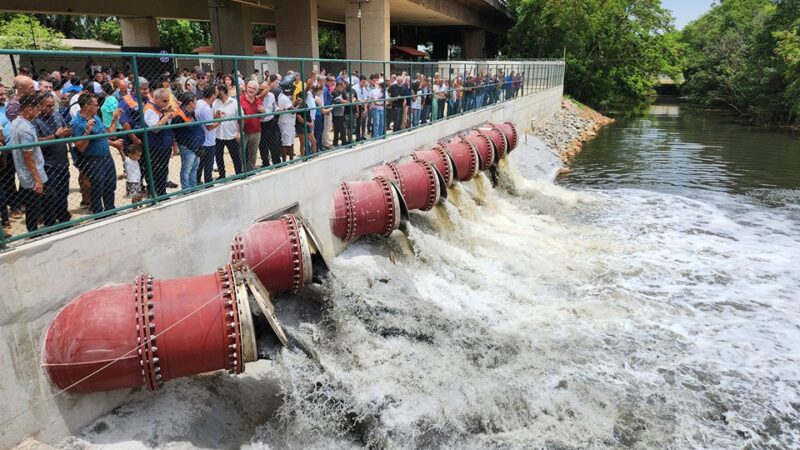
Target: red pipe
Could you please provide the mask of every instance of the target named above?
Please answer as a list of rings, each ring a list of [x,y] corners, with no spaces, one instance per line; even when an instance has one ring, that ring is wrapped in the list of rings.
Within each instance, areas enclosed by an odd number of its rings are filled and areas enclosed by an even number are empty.
[[[415,161],[420,161],[430,163],[439,173],[447,186],[451,186],[454,180],[453,173],[453,164],[450,158],[447,154],[442,146],[437,145],[431,149],[415,151],[412,155]]]
[[[480,166],[481,170],[487,170],[494,164],[497,154],[495,151],[495,147],[489,137],[478,128],[473,128],[463,137],[474,146],[480,158]]]
[[[370,234],[382,234],[388,237],[393,231],[399,227],[401,210],[399,196],[389,180],[384,177],[376,177],[372,180],[360,182],[348,182],[344,181],[334,195],[332,207],[331,226],[333,234],[347,242],[355,237]]]
[[[442,145],[453,161],[455,169],[455,175],[459,181],[466,181],[470,180],[477,174],[479,161],[479,156],[475,148],[467,141],[458,138],[441,145]]]
[[[499,160],[505,157],[508,151],[508,142],[505,135],[497,126],[490,122],[479,127],[479,130],[485,134],[491,141],[497,153]]]
[[[508,150],[509,152],[513,150],[517,147],[518,141],[518,135],[516,127],[513,122],[508,121],[503,123],[496,125],[499,130],[504,133],[507,139],[508,143]]]
[[[434,169],[429,163],[415,161],[410,163],[402,164],[388,163],[373,170],[376,176],[383,176],[397,183],[409,210],[418,209],[425,211],[430,210],[438,202],[440,194],[439,180]]]
[[[252,270],[269,292],[285,291],[294,294],[300,292],[305,284],[311,281],[312,274],[311,255],[304,229],[292,214],[285,214],[278,220],[265,221],[253,224],[245,232],[235,235],[231,247],[231,264],[245,260]]]
[[[105,286],[80,295],[59,312],[47,330],[43,350],[43,365],[54,385],[72,392],[92,392],[144,386],[154,391],[171,379],[223,369],[235,374],[244,372],[244,363],[257,359],[252,321],[246,298],[237,298],[232,268],[228,265],[213,274],[167,280],[157,280],[141,274],[133,284]]]

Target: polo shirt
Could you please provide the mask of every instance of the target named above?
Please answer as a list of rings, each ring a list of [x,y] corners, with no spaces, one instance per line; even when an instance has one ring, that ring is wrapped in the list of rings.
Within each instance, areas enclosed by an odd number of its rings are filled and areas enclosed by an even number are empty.
[[[242,94],[240,98],[240,102],[243,115],[259,114],[258,107],[262,105],[262,99],[256,96],[252,102],[248,100],[246,95]],[[260,118],[249,118],[243,120],[244,124],[243,128],[245,133],[260,133]]]
[[[89,157],[110,156],[108,140],[104,138],[90,140],[82,155]],[[71,125],[74,137],[79,137],[83,136],[89,122],[82,116],[79,114],[72,119]],[[91,130],[90,135],[104,134],[105,130],[101,117],[94,116],[95,124],[93,129]]]

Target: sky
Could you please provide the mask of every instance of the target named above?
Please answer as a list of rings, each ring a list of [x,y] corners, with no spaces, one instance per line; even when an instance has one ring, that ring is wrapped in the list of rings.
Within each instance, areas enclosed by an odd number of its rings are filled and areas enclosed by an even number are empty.
[[[677,29],[681,29],[687,24],[693,20],[698,18],[704,13],[709,10],[714,0],[662,0],[662,4],[664,8],[671,10],[675,19],[675,25]]]

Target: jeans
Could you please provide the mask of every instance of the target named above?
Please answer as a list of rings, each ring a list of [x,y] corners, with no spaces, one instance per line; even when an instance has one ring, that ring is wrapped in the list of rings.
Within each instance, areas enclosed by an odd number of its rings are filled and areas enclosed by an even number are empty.
[[[90,211],[94,214],[114,209],[114,205],[116,184],[116,169],[113,161],[110,155],[103,156],[92,156],[84,157],[84,170],[91,184],[90,205]],[[155,156],[163,150],[157,149],[152,152],[153,161],[154,183],[158,193],[159,181],[156,176],[157,168],[160,175],[163,171],[163,192],[166,193],[166,181],[168,170],[167,164],[160,168]],[[171,149],[166,149],[167,153],[166,161],[168,162]]]
[[[151,155],[153,179],[153,183],[155,192],[158,196],[166,194],[166,190],[169,171],[169,162],[172,152],[171,146],[166,148],[157,148],[151,149]]]
[[[417,127],[418,125],[419,127],[421,110],[412,108],[411,111],[411,123],[412,127]]]
[[[6,162],[5,167],[0,168],[0,184],[4,191],[6,198],[6,204],[12,211],[21,209],[21,200],[18,192],[16,178],[16,170],[10,150],[4,152],[0,152],[0,158],[5,158]]]
[[[180,177],[181,189],[187,189],[195,186],[197,179],[196,175],[200,162],[200,158],[198,154],[199,149],[195,151],[184,146],[180,145],[179,147],[180,151],[181,163]]]
[[[390,116],[390,120],[392,123],[392,132],[399,132],[402,127],[402,112],[403,106],[398,106],[400,107],[395,106],[389,110]]]
[[[322,150],[323,143],[324,121],[322,115],[319,115],[314,118],[314,123],[313,121],[314,127],[313,132],[314,136],[317,146],[318,151]]]
[[[349,144],[349,134],[347,131],[347,125],[345,122],[346,116],[341,115],[339,116],[332,116],[333,126],[333,138],[332,145],[336,147],[343,144]]]
[[[362,112],[366,112],[363,106],[357,106],[355,110],[356,114],[354,118],[355,136],[358,141],[364,138],[366,134],[366,128],[367,116],[365,113],[362,118]]]
[[[4,225],[10,223],[10,219],[7,204],[7,199],[1,183],[0,185],[0,222]]]
[[[373,137],[380,137],[384,135],[384,109],[370,109],[373,125]]]
[[[199,162],[197,174],[197,184],[210,183],[213,179],[213,168],[216,149],[215,144],[210,146],[203,146],[200,151],[199,156]]]
[[[239,142],[234,139],[227,140],[217,139],[216,144],[215,156],[220,178],[226,178],[224,155],[224,150],[226,146],[227,148],[234,166],[235,173],[238,174],[242,172],[242,167],[241,154],[239,150]]]
[[[46,163],[44,167],[51,193],[45,213],[45,226],[68,221],[72,218],[68,210],[69,179],[70,181],[69,167],[60,165],[52,165]]]
[[[277,116],[271,120],[266,122],[261,122],[261,135],[259,147],[259,151],[261,158],[262,166],[265,167],[271,164],[278,164],[281,160],[281,152],[280,133],[277,121],[278,121]]]
[[[427,104],[422,107],[420,115],[420,121],[423,125],[429,121],[429,116],[431,108],[429,104]]]

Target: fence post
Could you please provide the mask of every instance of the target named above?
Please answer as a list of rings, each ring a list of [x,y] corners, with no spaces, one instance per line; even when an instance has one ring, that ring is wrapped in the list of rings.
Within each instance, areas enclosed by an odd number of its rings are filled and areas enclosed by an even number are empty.
[[[355,122],[354,117],[357,108],[353,103],[353,95],[355,92],[355,88],[352,83],[351,61],[347,60],[346,86],[348,90],[347,94],[350,101],[350,106],[348,118],[349,123],[347,129],[347,140],[342,144],[352,144],[353,142],[355,128],[354,127]],[[336,143],[334,141],[334,147],[336,147]]]
[[[384,62],[382,63],[383,79],[384,79],[383,86],[383,129],[382,138],[386,139],[388,135],[388,116],[387,91],[387,86],[390,75],[391,69],[391,65]],[[386,68],[389,67],[389,70]]]
[[[309,130],[309,120],[311,114],[310,110],[302,112],[304,120],[303,129],[303,137],[299,140],[303,145],[301,151],[300,158],[305,157],[310,145],[309,138],[309,132],[313,135],[313,127]],[[300,109],[305,109],[309,106],[305,103],[306,91],[309,87],[305,76],[305,67],[304,60],[300,60],[300,88],[301,86],[300,95],[302,100]]]
[[[155,187],[153,179],[153,173],[152,162],[148,137],[147,126],[144,115],[144,106],[142,98],[141,88],[139,76],[137,56],[133,54],[132,59],[132,68],[134,76],[134,85],[136,90],[140,124],[143,130],[143,153],[145,158],[145,162],[147,182],[151,200],[153,204],[157,203]]]
[[[247,163],[247,157],[246,140],[244,134],[244,122],[242,118],[243,114],[243,110],[241,104],[241,93],[238,74],[238,61],[235,57],[233,60],[233,67],[232,80],[235,87],[236,94],[237,110],[239,126],[239,133],[240,137],[239,142],[240,164],[241,173],[245,173],[248,172]]]

